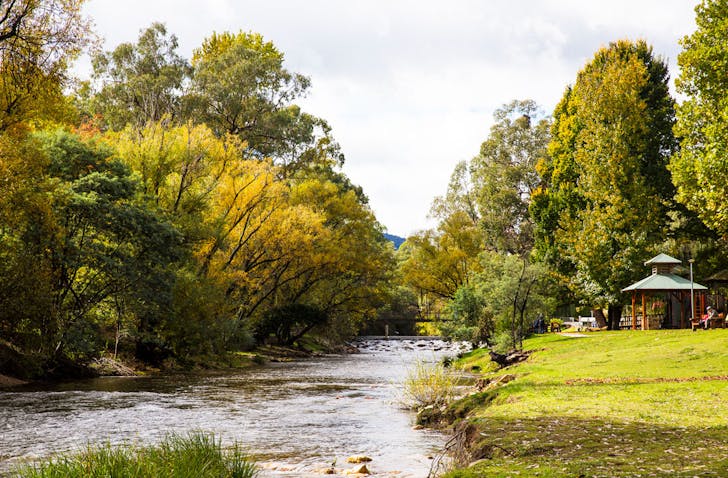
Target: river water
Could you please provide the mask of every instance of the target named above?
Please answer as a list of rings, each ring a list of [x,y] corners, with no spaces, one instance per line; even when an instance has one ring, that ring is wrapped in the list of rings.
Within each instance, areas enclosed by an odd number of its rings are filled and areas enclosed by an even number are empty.
[[[231,373],[170,375],[150,377],[108,378],[0,391],[0,475],[11,469],[20,461],[46,457],[57,452],[76,451],[88,444],[105,443],[150,444],[170,433],[184,434],[197,430],[212,432],[226,444],[238,441],[262,467],[261,477],[314,477],[336,460],[336,468],[347,468],[346,457],[364,454],[374,459],[368,466],[375,476],[427,477],[432,455],[443,445],[446,437],[434,431],[413,429],[413,414],[400,407],[401,384],[409,368],[418,359],[435,361],[458,352],[460,346],[437,341],[411,340],[370,340],[357,343],[362,353],[271,364]]]

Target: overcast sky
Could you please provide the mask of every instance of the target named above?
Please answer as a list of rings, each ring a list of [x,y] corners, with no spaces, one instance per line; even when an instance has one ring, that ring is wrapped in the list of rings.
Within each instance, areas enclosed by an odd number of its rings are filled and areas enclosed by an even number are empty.
[[[488,134],[494,110],[513,99],[535,99],[549,114],[567,86],[599,47],[619,38],[646,39],[657,53],[668,60],[672,78],[677,75],[678,40],[694,30],[694,8],[698,0],[447,0],[194,0],[89,0],[85,11],[96,23],[96,30],[105,40],[104,49],[110,50],[120,43],[137,40],[140,30],[159,20],[180,39],[179,53],[187,58],[214,31],[252,31],[260,33],[285,53],[286,68],[310,76],[313,85],[307,97],[298,103],[307,111],[328,120],[346,156],[345,173],[357,184],[362,186],[379,221],[393,234],[404,236],[433,225],[427,218],[432,198],[443,194],[455,163],[472,158]]]

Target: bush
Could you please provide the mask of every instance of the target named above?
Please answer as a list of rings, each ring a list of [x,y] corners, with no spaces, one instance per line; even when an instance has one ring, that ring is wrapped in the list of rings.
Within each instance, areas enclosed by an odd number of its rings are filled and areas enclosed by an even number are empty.
[[[97,447],[90,447],[77,455],[63,456],[38,464],[22,466],[15,471],[18,478],[100,478],[104,477],[127,478],[145,477],[166,478],[252,478],[257,476],[257,468],[242,452],[237,443],[229,450],[222,449],[221,442],[211,434],[196,432],[185,436],[171,435],[158,445],[146,447],[135,447],[127,446],[113,447],[109,444]]]
[[[403,401],[406,406],[415,409],[420,409],[430,406],[440,407],[448,404],[454,396],[457,383],[456,377],[441,364],[431,364],[420,360],[415,363],[414,367],[409,370],[403,384]]]

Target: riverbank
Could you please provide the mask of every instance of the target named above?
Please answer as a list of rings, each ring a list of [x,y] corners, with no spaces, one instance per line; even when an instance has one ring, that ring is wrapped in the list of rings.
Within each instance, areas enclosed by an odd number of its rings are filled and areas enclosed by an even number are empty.
[[[728,375],[728,329],[695,333],[687,330],[600,332],[583,337],[570,337],[552,334],[526,340],[524,348],[533,352],[527,361],[501,370],[493,370],[487,353],[479,349],[459,360],[457,365],[467,370],[490,370],[482,375],[483,391],[452,404],[448,414],[455,430],[460,433],[459,452],[466,467],[445,475],[449,478],[514,475],[560,477],[589,476],[728,476]],[[493,388],[487,385],[505,375],[511,376],[506,384]]]
[[[90,361],[81,362],[64,359],[51,362],[39,357],[22,353],[6,342],[0,341],[0,388],[13,387],[39,381],[59,381],[110,376],[134,376],[151,374],[199,371],[207,371],[239,370],[271,362],[284,362],[309,358],[327,354],[339,354],[358,353],[357,348],[349,344],[323,344],[314,340],[307,339],[302,341],[294,347],[267,345],[260,346],[251,351],[231,351],[223,354],[192,357],[181,359],[170,358],[158,366],[142,363],[132,358],[104,356]]]

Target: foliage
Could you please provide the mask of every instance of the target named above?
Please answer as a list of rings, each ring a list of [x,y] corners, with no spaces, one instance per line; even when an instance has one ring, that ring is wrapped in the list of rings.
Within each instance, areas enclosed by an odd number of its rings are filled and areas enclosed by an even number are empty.
[[[5,132],[12,127],[17,127],[28,121],[62,118],[66,113],[62,90],[67,84],[66,68],[91,42],[90,24],[81,13],[83,0],[14,0],[0,4],[0,132]]]
[[[270,311],[303,301],[316,307],[335,319],[330,325],[347,335],[356,330],[362,318],[373,315],[372,305],[381,294],[381,282],[388,277],[392,255],[372,214],[354,190],[343,191],[334,183],[313,177],[288,183],[278,179],[277,168],[267,160],[245,159],[245,149],[236,136],[216,137],[208,127],[189,124],[175,127],[159,122],[138,130],[128,129],[113,137],[122,156],[141,178],[145,193],[155,205],[165,211],[185,234],[192,251],[191,260],[198,280],[211,287],[207,303],[211,309],[179,308],[181,315],[199,309],[195,323],[208,323],[200,331],[222,339],[222,343],[243,338],[246,330],[270,328],[262,325]],[[291,337],[281,337],[285,343]]]
[[[470,284],[458,288],[454,297],[448,304],[445,312],[447,319],[438,323],[442,335],[453,340],[468,341],[476,347],[482,343],[491,344],[495,328],[492,310],[488,308],[484,296],[483,291]]]
[[[553,308],[552,283],[543,264],[531,262],[527,259],[510,255],[506,256],[495,253],[483,255],[483,271],[479,278],[485,301],[496,319],[496,329],[500,332],[507,332],[510,340],[500,342],[507,345],[507,350],[520,349],[524,338],[528,335],[531,324],[539,314],[548,315]]]
[[[301,97],[310,86],[310,80],[303,75],[291,72],[283,67],[283,55],[270,41],[265,41],[260,34],[240,32],[236,34],[226,33],[210,35],[194,53],[192,62],[194,69],[189,100],[189,115],[210,127],[219,135],[229,134],[238,136],[246,144],[250,154],[257,157],[273,157],[281,168],[280,173],[286,177],[317,163],[330,167],[342,164],[344,159],[330,133],[330,126],[323,120],[304,112],[292,102]]]
[[[153,213],[134,201],[137,184],[123,165],[111,157],[111,151],[106,147],[80,141],[78,137],[60,130],[36,135],[43,151],[48,155],[50,162],[48,170],[52,178],[59,180],[52,196],[53,220],[56,228],[53,235],[37,238],[43,241],[44,257],[50,271],[52,307],[45,327],[40,330],[42,336],[55,342],[53,346],[56,352],[64,348],[67,333],[83,321],[93,309],[105,301],[117,297],[127,297],[133,302],[142,297],[135,294],[142,291],[154,292],[153,296],[144,295],[147,304],[140,316],[139,329],[144,330],[153,316],[152,304],[161,304],[169,294],[165,289],[165,270],[168,264],[175,259],[175,246],[179,241],[176,230]]]
[[[90,102],[88,115],[93,119],[95,115],[100,115],[103,126],[119,131],[129,124],[136,128],[142,127],[149,122],[156,122],[167,116],[173,119],[181,117],[181,102],[180,95],[183,84],[190,74],[190,67],[186,60],[177,54],[178,41],[175,35],[169,35],[164,24],[155,23],[141,32],[137,44],[125,43],[121,44],[112,51],[98,54],[93,58],[93,78],[97,91]]]
[[[17,476],[23,478],[48,478],[61,476],[71,478],[112,476],[121,478],[145,476],[164,478],[212,477],[217,478],[252,478],[258,475],[257,467],[246,457],[237,442],[231,449],[223,448],[221,441],[210,434],[199,432],[185,436],[171,435],[157,445],[147,446],[125,446],[113,447],[109,444],[102,446],[90,447],[75,455],[64,455],[42,463],[22,466],[16,470]]]
[[[578,75],[576,83],[565,95],[557,110],[558,115],[554,123],[554,139],[550,148],[554,160],[539,166],[546,182],[534,202],[534,214],[541,230],[536,236],[544,242],[539,248],[542,258],[553,259],[563,255],[555,264],[560,272],[568,274],[569,286],[589,305],[610,306],[610,326],[614,327],[618,319],[622,288],[638,279],[642,272],[633,266],[646,260],[664,239],[668,223],[668,212],[676,209],[672,200],[674,192],[666,167],[667,159],[677,146],[671,130],[674,116],[673,100],[669,96],[667,68],[663,60],[655,57],[646,42],[617,41],[600,50]]]
[[[549,135],[549,119],[545,118],[534,101],[530,100],[510,102],[494,113],[495,124],[491,128],[488,139],[481,145],[480,154],[471,161],[471,175],[477,197],[479,224],[484,233],[484,246],[488,249],[506,253],[524,255],[531,250],[533,243],[532,219],[529,214],[529,206],[532,196],[540,181],[535,169],[536,163],[545,156]]]
[[[728,211],[726,207],[728,190],[725,180],[727,173],[725,158],[728,153],[728,138],[726,132],[728,106],[725,101],[725,93],[728,86],[728,81],[721,72],[728,63],[728,47],[726,43],[728,15],[728,6],[722,1],[704,0],[695,7],[697,30],[681,40],[683,50],[678,57],[680,75],[676,80],[676,89],[687,98],[678,106],[675,133],[681,140],[681,148],[671,157],[670,168],[674,181],[678,189],[677,199],[693,211],[712,229],[724,238],[728,233]]]
[[[463,215],[450,216],[448,223],[441,223],[438,231],[424,231],[409,237],[400,249],[400,255],[403,259],[401,267],[404,278],[416,290],[431,294],[438,298],[451,299],[459,287],[467,282],[467,278],[472,268],[477,267],[478,239],[476,226]]]

